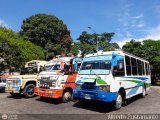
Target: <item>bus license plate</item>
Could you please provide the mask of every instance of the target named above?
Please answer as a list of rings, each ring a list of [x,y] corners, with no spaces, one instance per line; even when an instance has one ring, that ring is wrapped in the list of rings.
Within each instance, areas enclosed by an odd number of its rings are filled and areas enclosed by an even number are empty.
[[[89,94],[85,94],[85,99],[91,99],[90,95]]]

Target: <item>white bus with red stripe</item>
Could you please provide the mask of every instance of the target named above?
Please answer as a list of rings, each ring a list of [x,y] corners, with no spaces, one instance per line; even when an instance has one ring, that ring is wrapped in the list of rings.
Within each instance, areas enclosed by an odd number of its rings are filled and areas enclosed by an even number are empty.
[[[55,98],[57,99],[61,97],[63,102],[67,102],[71,100],[72,100],[72,96],[73,90],[75,87],[75,81],[77,74],[77,67],[73,67],[76,66],[78,66],[78,58],[70,57],[59,57],[61,58],[56,58],[50,61],[46,66],[46,71],[42,71],[39,75],[39,79],[38,80],[37,85],[34,90],[34,94],[37,95],[38,95],[42,98],[44,97]]]

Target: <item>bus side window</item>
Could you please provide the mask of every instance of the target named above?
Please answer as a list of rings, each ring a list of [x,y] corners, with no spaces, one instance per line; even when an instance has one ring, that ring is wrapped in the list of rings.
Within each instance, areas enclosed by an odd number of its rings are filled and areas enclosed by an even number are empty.
[[[126,73],[127,75],[131,75],[131,64],[130,57],[129,56],[125,56],[126,69]]]
[[[120,61],[118,61],[118,66],[115,66],[113,72],[114,70],[114,76],[124,76],[125,75],[124,68],[124,61],[122,60]]]
[[[66,72],[63,74],[67,75],[72,74],[72,73],[71,67],[73,66],[65,64],[64,67],[63,71]]]
[[[137,60],[138,70],[138,75],[142,75],[143,71],[142,65],[142,61],[141,60]]]
[[[146,63],[145,64],[146,75],[149,75],[150,73],[149,69],[149,65],[150,64]]]
[[[137,75],[137,60],[136,59],[131,57],[132,70],[132,75]]]
[[[46,69],[42,66],[40,66],[40,68],[39,72],[44,71]]]
[[[142,60],[142,75],[145,75],[144,63]]]

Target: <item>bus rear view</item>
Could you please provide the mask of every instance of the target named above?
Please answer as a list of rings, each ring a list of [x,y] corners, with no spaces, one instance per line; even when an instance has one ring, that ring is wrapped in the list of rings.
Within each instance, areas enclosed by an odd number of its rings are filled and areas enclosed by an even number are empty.
[[[125,103],[125,100],[136,95],[141,94],[142,97],[145,97],[146,93],[150,87],[151,80],[150,77],[150,71],[149,62],[145,60],[135,56],[127,54],[121,51],[111,51],[107,52],[102,52],[86,55],[84,59],[76,79],[76,87],[74,90],[74,94],[73,92],[74,97],[80,100],[84,100],[110,102],[114,103],[115,110],[116,109],[120,109],[123,103]]]

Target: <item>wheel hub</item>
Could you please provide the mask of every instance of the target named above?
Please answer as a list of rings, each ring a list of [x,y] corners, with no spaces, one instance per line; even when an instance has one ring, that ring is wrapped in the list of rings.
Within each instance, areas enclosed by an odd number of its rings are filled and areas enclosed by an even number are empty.
[[[71,96],[69,92],[66,92],[64,95],[65,99],[68,100],[72,97]]]
[[[120,108],[122,104],[122,99],[121,95],[118,95],[116,102],[118,108]]]

